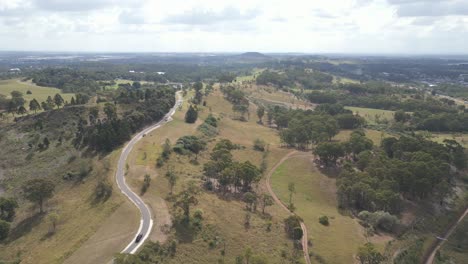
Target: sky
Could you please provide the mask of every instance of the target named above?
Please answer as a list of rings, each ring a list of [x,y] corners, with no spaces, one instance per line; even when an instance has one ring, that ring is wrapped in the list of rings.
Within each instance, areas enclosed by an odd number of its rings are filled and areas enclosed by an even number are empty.
[[[163,0],[0,0],[0,51],[76,51],[99,52],[242,52],[249,51],[272,52],[332,53],[383,54],[468,54],[468,0]]]

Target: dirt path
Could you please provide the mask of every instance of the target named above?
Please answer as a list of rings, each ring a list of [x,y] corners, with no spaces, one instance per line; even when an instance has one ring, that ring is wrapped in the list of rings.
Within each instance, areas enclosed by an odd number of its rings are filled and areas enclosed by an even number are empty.
[[[434,261],[435,256],[437,252],[444,243],[450,236],[456,228],[461,221],[468,215],[468,207],[464,212],[459,218],[447,231],[441,238],[442,239],[437,239],[436,243],[432,250],[426,259],[423,263],[428,264],[432,264]]]
[[[271,188],[271,184],[270,179],[272,175],[281,164],[288,159],[292,157],[301,156],[313,156],[309,153],[301,153],[295,150],[293,150],[287,154],[278,162],[275,165],[268,173],[266,177],[266,184],[268,191],[274,200],[276,204],[277,204],[291,215],[294,215],[294,213],[290,211],[286,205],[278,198]],[[308,248],[308,236],[307,229],[304,223],[301,220],[300,225],[303,232],[302,242],[301,240],[302,245],[304,258],[307,264],[311,264]]]

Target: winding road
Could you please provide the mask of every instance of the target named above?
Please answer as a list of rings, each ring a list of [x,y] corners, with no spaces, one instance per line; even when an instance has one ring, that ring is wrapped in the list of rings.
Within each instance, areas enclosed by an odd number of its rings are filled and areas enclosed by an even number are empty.
[[[308,153],[300,153],[295,150],[290,152],[286,155],[279,161],[275,165],[269,172],[266,177],[266,184],[268,191],[272,197],[275,202],[282,208],[290,214],[294,216],[294,213],[290,211],[288,207],[278,198],[272,189],[270,181],[272,175],[281,164],[288,159],[292,157],[301,156],[309,156],[314,157]],[[300,224],[303,234],[301,242],[302,246],[304,259],[307,264],[311,264],[308,247],[308,236],[307,229],[304,223],[301,220]]]
[[[138,195],[134,193],[126,183],[125,178],[126,161],[135,144],[148,133],[158,128],[172,120],[172,117],[176,110],[182,103],[182,98],[180,91],[176,93],[177,101],[171,110],[158,122],[146,128],[134,136],[123,149],[118,162],[116,177],[117,184],[122,193],[131,201],[132,201],[140,211],[141,215],[140,225],[137,234],[136,232],[134,239],[120,252],[123,253],[134,254],[143,244],[150,234],[152,229],[153,223],[152,215],[150,210],[148,207]],[[141,240],[137,243],[135,242],[138,235],[142,234]]]

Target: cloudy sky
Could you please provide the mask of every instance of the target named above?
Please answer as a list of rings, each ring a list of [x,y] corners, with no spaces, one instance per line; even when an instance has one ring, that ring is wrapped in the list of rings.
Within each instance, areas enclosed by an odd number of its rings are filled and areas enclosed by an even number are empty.
[[[251,51],[274,52],[341,53],[413,53],[424,54],[459,53],[468,54],[468,0],[189,0],[0,0],[0,50],[57,51],[88,51],[183,52],[217,52],[230,51],[234,52]]]

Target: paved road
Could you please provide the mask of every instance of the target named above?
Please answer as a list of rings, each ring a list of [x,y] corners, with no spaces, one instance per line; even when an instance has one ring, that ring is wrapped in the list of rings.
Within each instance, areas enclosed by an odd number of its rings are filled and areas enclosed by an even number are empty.
[[[288,207],[278,198],[274,192],[271,187],[271,180],[270,180],[272,175],[281,164],[288,159],[292,157],[305,156],[309,156],[313,159],[313,155],[309,153],[300,153],[297,151],[293,150],[286,155],[278,162],[275,165],[269,172],[266,177],[267,188],[274,201],[282,208],[290,214],[294,216],[294,213],[290,211]],[[303,236],[301,242],[303,250],[303,255],[306,263],[311,264],[308,248],[308,233],[305,225],[301,220],[300,225],[303,232]]]
[[[148,133],[160,127],[166,123],[172,120],[172,116],[175,112],[182,102],[182,98],[180,92],[176,92],[177,100],[174,106],[165,116],[161,121],[148,127],[134,136],[128,144],[124,148],[119,158],[116,176],[116,180],[119,188],[123,194],[127,196],[129,200],[133,202],[140,211],[141,215],[140,225],[138,231],[135,236],[121,253],[127,253],[131,254],[135,253],[148,237],[151,232],[153,224],[153,221],[150,209],[148,207],[139,196],[132,191],[126,183],[125,178],[126,161],[130,152],[136,143]],[[139,243],[135,243],[136,237],[140,234],[142,234],[142,238]]]

